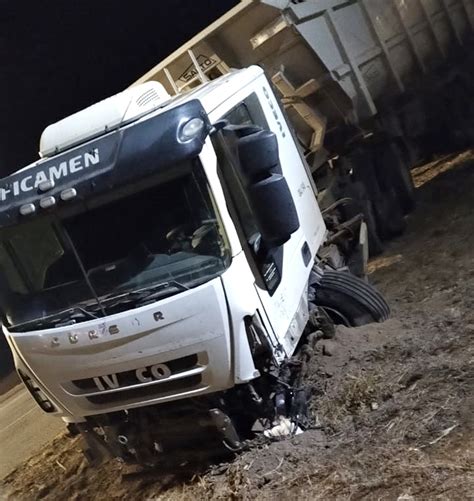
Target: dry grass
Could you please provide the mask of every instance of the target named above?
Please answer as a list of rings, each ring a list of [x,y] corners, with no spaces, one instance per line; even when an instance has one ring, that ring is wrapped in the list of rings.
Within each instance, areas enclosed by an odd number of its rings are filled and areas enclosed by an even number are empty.
[[[331,429],[336,430],[347,417],[359,414],[373,409],[378,406],[377,400],[382,393],[381,380],[380,376],[368,373],[359,372],[358,374],[347,375],[336,394],[330,393],[326,393],[312,405],[313,411],[318,421],[325,426]]]
[[[422,166],[413,169],[412,173],[416,187],[418,188],[431,181],[435,178],[442,174],[465,164],[473,161],[473,150],[468,150],[462,153],[446,155],[441,158]]]

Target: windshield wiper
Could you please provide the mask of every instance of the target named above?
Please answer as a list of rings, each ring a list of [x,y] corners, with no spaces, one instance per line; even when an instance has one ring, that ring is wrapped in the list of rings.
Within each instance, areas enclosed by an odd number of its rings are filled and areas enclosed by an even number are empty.
[[[76,323],[76,320],[84,320],[84,318],[93,319],[99,318],[91,312],[88,311],[82,307],[76,306],[62,312],[58,315],[51,316],[52,320],[50,320],[51,323],[55,322],[55,326],[58,327],[70,324]],[[44,320],[49,320],[50,317],[46,317]]]
[[[86,283],[93,296],[96,301],[99,308],[103,316],[106,316],[105,311],[97,293],[94,288],[86,271],[84,265],[74,244],[66,228],[63,225],[63,234],[73,253],[75,257],[81,271],[84,277]]]
[[[12,330],[17,328],[29,326],[34,326],[35,328],[42,327],[46,328],[51,327],[60,327],[68,325],[72,325],[76,323],[76,321],[82,321],[86,319],[97,319],[98,317],[91,312],[80,306],[75,306],[54,314],[49,315],[42,318],[11,326]]]
[[[151,300],[161,296],[166,289],[173,288],[178,289],[178,291],[183,292],[189,290],[189,287],[175,280],[171,280],[151,286],[146,288],[129,291],[122,294],[110,295],[100,300],[105,309],[127,302],[131,302],[136,305],[146,300]]]

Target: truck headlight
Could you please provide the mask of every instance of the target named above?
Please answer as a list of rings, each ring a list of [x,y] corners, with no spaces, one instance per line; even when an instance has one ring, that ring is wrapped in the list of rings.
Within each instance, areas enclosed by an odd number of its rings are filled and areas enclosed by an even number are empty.
[[[204,121],[200,118],[193,118],[180,127],[178,134],[178,138],[180,142],[188,142],[192,140],[201,135],[205,125]]]

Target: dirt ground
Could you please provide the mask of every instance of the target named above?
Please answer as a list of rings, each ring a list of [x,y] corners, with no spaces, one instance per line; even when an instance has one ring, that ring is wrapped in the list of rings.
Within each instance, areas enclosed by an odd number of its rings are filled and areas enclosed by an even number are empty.
[[[155,472],[145,475],[123,475],[125,467],[115,460],[98,468],[88,468],[80,453],[77,440],[61,435],[40,453],[16,469],[2,483],[0,491],[5,499],[18,500],[45,499],[49,500],[150,499],[177,500],[216,499],[303,499],[322,500],[343,499],[396,500],[447,499],[451,500],[474,499],[474,342],[474,152],[470,151],[419,168],[414,172],[418,191],[418,208],[410,218],[407,233],[389,245],[384,255],[371,263],[371,279],[386,296],[392,307],[392,318],[385,323],[354,329],[339,328],[335,340],[322,342],[312,364],[310,381],[315,393],[311,405],[316,427],[291,439],[272,443],[258,443],[231,462],[196,471]]]

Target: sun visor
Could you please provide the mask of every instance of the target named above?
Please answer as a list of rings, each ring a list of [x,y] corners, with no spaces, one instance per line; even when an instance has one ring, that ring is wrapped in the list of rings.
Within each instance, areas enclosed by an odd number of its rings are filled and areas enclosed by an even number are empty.
[[[58,210],[72,203],[84,201],[121,188],[130,186],[140,181],[172,169],[181,162],[195,158],[199,155],[211,128],[208,116],[199,100],[191,100],[170,108],[159,113],[153,113],[140,120],[118,128],[51,157],[46,158],[0,180],[0,226],[13,225],[28,218],[40,216],[53,210]]]

